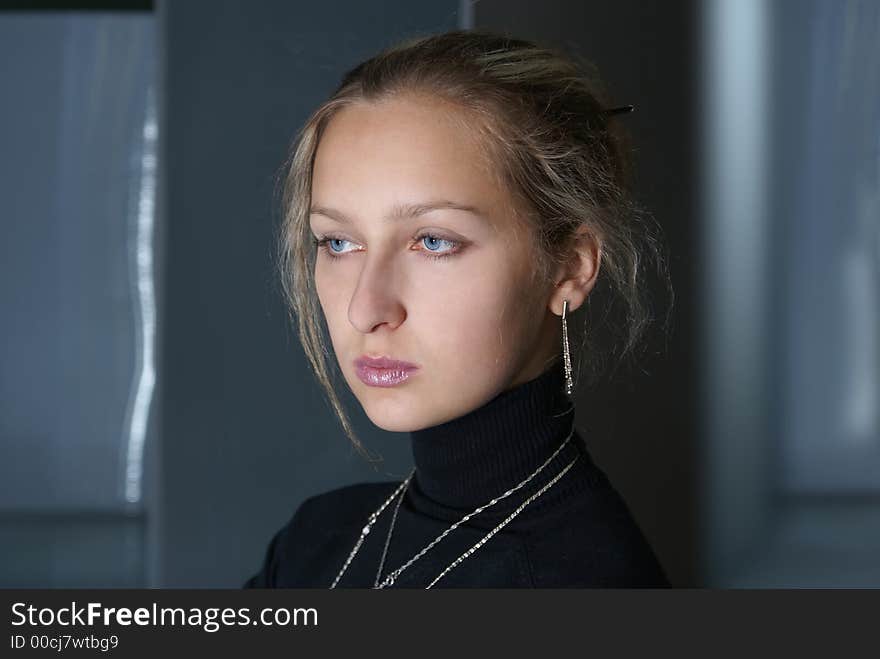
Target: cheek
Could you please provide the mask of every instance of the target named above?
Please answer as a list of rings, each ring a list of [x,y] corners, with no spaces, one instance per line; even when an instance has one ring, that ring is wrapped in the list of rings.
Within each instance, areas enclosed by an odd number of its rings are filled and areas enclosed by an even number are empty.
[[[525,317],[528,313],[524,293],[524,281],[522,273],[515,270],[501,257],[482,259],[480,263],[446,271],[444,276],[431,276],[431,285],[413,290],[409,304],[410,319],[417,328],[421,343],[438,363],[464,377],[475,369],[498,369],[503,371],[510,362],[515,360],[522,349]]]
[[[351,295],[349,288],[349,278],[344,275],[335,264],[322,264],[320,258],[314,269],[314,280],[317,296],[331,335],[335,342],[340,330],[340,323],[347,320],[347,310]]]

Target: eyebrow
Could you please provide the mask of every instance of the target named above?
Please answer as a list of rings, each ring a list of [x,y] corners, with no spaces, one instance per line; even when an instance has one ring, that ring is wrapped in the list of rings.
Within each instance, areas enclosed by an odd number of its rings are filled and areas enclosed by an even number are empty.
[[[475,207],[444,200],[423,203],[409,204],[397,204],[392,207],[390,213],[386,216],[386,220],[399,220],[417,217],[433,211],[447,209],[468,212],[483,220],[488,221],[484,213]],[[344,224],[351,224],[352,220],[340,211],[327,207],[313,205],[310,209],[310,214],[319,214]]]

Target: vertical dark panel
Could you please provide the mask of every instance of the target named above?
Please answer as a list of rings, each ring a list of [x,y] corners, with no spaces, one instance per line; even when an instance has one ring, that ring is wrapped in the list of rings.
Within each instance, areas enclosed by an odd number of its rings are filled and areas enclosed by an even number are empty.
[[[155,86],[155,24],[150,13],[0,11],[0,197],[3,205],[0,250],[0,462],[0,587],[140,586],[144,584],[143,535],[148,508],[141,496],[141,454],[151,393],[141,377],[152,365],[145,353],[151,346],[143,316],[144,292],[151,284],[150,273],[136,267],[143,243],[149,245],[151,191],[149,173],[151,94]],[[131,414],[137,399],[142,417]]]
[[[160,551],[158,586],[236,587],[257,567],[272,533],[288,519],[303,497],[354,481],[401,477],[410,455],[408,443],[395,435],[375,430],[350,399],[348,406],[363,440],[388,458],[381,472],[373,472],[355,455],[312,379],[283,308],[272,265],[273,235],[278,217],[273,204],[273,179],[286,155],[289,142],[310,111],[332,91],[344,71],[383,46],[406,36],[456,28],[457,1],[309,3],[269,0],[257,3],[197,1],[160,3],[165,45],[164,147],[165,267],[161,408],[162,412]]]
[[[617,103],[636,105],[635,113],[626,116],[637,149],[638,195],[663,227],[672,255],[670,267],[676,294],[674,329],[666,358],[657,355],[644,361],[645,376],[599,390],[579,392],[577,425],[599,428],[588,441],[594,456],[624,496],[676,585],[691,585],[698,579],[696,523],[697,444],[696,373],[694,355],[696,313],[691,305],[699,276],[694,248],[698,241],[694,197],[697,100],[697,2],[690,0],[658,3],[627,0],[613,3],[558,0],[536,3],[519,0],[483,0],[475,5],[474,28],[501,31],[567,49],[596,62]],[[658,342],[650,350],[658,353],[663,345]]]

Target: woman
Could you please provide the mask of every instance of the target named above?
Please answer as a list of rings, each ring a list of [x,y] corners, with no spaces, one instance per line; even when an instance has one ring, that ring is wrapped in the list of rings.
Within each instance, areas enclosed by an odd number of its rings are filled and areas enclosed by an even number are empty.
[[[299,136],[287,170],[280,255],[285,286],[306,355],[355,447],[364,452],[332,387],[320,319],[324,319],[340,371],[370,420],[382,429],[410,433],[415,467],[405,481],[351,485],[307,499],[270,543],[263,566],[245,587],[509,587],[668,586],[667,578],[620,496],[592,460],[574,424],[572,357],[583,359],[592,379],[634,353],[651,315],[645,295],[646,262],[663,268],[656,235],[627,193],[625,151],[616,118],[589,68],[529,42],[485,33],[459,31],[412,40],[377,55],[349,72],[334,95],[313,114]],[[607,298],[595,327],[584,334],[573,321],[571,331],[584,353],[570,354],[568,317],[596,294]]]

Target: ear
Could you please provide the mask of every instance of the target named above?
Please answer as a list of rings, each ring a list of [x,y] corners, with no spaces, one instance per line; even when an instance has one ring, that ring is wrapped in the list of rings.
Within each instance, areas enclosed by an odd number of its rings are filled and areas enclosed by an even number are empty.
[[[595,285],[599,270],[602,250],[600,241],[585,225],[581,225],[575,232],[571,249],[571,256],[566,263],[558,267],[554,275],[556,286],[552,291],[548,306],[555,315],[562,316],[564,300],[568,300],[567,314],[581,306]]]

